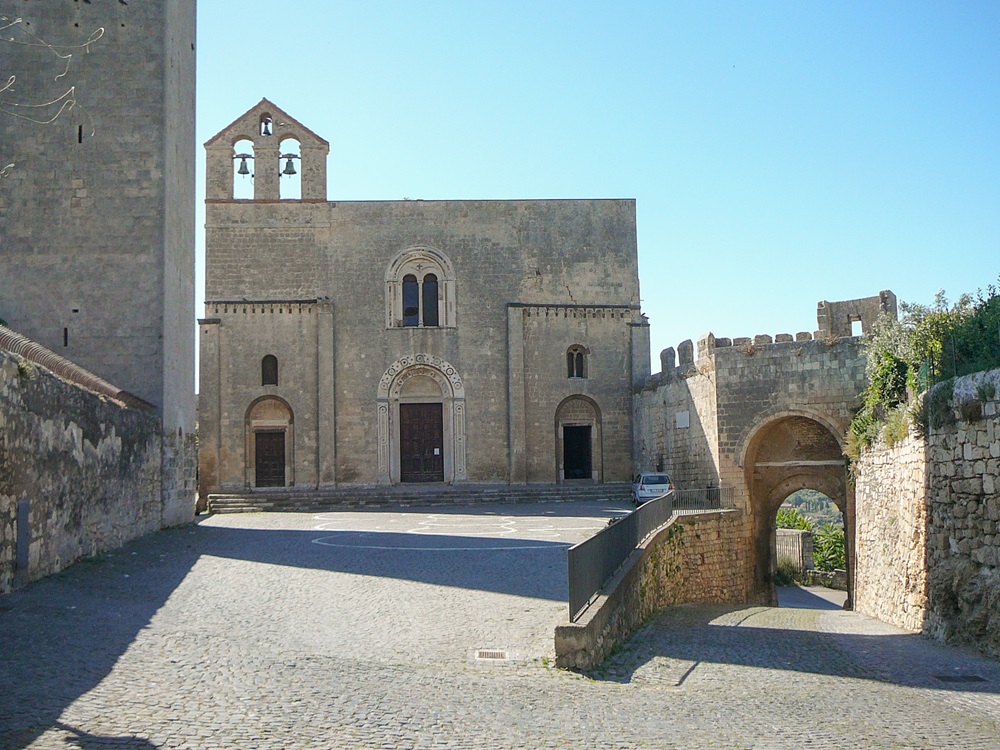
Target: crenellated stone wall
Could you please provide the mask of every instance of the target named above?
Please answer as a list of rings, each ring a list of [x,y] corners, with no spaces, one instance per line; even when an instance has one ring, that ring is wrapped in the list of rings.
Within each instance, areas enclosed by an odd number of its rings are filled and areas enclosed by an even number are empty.
[[[997,394],[1000,389],[1000,369],[959,379],[949,399],[944,383],[923,397],[937,424],[923,440],[912,435],[892,448],[880,443],[864,453],[856,466],[857,571],[856,610],[903,627],[920,630],[947,641],[971,643],[1000,656],[1000,450],[1000,424]]]
[[[42,367],[0,349],[0,593],[9,592],[14,585],[55,573],[81,558],[117,548],[129,540],[158,529],[164,521],[161,499],[161,431],[159,417],[61,379]]]

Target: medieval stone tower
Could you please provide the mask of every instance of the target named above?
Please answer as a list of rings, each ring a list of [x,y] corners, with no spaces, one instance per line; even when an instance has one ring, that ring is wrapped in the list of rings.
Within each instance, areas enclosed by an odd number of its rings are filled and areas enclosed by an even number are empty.
[[[0,111],[0,167],[8,167],[0,183],[0,316],[14,329],[156,406],[163,419],[166,465],[173,466],[171,441],[183,452],[193,450],[194,412],[194,202],[195,0],[126,3],[114,1],[17,3],[23,31],[73,56],[65,76],[66,61],[42,46],[0,43],[0,67],[4,80],[16,74],[15,87],[4,96],[20,105]],[[56,120],[44,123],[54,112],[19,106],[52,100],[73,88]]]

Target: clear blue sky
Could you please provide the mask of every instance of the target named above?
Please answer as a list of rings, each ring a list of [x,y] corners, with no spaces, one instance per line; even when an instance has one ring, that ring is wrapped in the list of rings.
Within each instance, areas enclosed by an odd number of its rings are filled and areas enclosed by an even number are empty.
[[[995,282],[1000,271],[1000,2],[976,2],[562,2],[332,2],[328,0],[204,0],[199,4],[197,125],[199,145],[265,96],[331,142],[328,196],[334,200],[564,198],[636,198],[642,303],[651,323],[654,372],[660,349],[709,331],[727,337],[815,330],[815,302],[873,295],[888,287],[906,301],[930,303],[940,287],[952,298]],[[204,151],[199,147],[199,275],[203,269]]]

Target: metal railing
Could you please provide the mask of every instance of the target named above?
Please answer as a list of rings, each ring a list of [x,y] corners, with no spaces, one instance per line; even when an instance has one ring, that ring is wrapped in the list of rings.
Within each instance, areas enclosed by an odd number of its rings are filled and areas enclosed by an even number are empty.
[[[571,547],[568,551],[569,600],[570,621],[575,621],[637,547],[652,533],[661,528],[675,515],[700,513],[735,507],[736,493],[733,487],[673,491],[661,497],[643,504],[633,511],[600,531],[592,537]]]

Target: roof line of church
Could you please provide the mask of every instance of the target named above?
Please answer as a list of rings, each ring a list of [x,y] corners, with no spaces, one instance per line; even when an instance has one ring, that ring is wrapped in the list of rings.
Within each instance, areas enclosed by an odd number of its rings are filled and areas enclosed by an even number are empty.
[[[273,118],[277,112],[291,123],[305,131],[309,135],[328,147],[330,145],[328,141],[307,126],[265,97],[259,102],[223,128],[203,144],[206,147],[216,142],[240,120],[252,111],[265,106],[273,111],[268,114]]]

